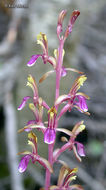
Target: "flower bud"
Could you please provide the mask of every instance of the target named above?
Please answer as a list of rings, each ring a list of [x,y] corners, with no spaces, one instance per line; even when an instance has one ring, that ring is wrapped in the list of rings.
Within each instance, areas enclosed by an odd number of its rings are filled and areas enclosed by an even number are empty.
[[[67,12],[66,10],[62,10],[60,14],[59,14],[57,28],[57,35],[60,40],[60,34],[62,31],[62,24],[65,16]]]
[[[70,17],[69,23],[66,30],[65,35],[65,40],[72,31],[73,26],[77,18],[80,14],[81,13],[77,10],[74,10]]]

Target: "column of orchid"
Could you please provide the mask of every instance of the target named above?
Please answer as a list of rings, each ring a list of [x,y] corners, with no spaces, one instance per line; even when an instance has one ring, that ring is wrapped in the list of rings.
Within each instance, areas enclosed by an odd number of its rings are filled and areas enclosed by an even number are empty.
[[[27,86],[31,87],[33,92],[33,96],[27,96],[23,98],[22,102],[18,108],[18,110],[22,110],[30,99],[29,107],[33,113],[36,119],[28,121],[26,126],[18,131],[20,132],[24,131],[28,132],[28,144],[32,147],[32,151],[26,151],[17,153],[23,155],[18,168],[21,173],[26,170],[30,159],[34,165],[37,160],[46,170],[45,183],[45,188],[41,189],[50,190],[70,190],[74,189],[79,190],[83,190],[82,186],[78,185],[70,185],[71,181],[76,179],[77,168],[72,169],[64,162],[58,159],[61,154],[66,150],[73,151],[78,161],[81,161],[81,157],[85,156],[85,153],[83,144],[76,141],[76,136],[86,128],[83,121],[78,122],[73,128],[72,131],[65,128],[58,128],[58,123],[63,114],[64,114],[68,111],[71,112],[72,108],[77,108],[77,110],[81,112],[89,115],[88,108],[85,100],[90,98],[84,93],[78,91],[83,84],[87,78],[83,73],[75,69],[71,68],[66,68],[63,65],[63,60],[65,52],[64,49],[64,45],[65,41],[69,35],[72,31],[73,26],[76,20],[80,13],[78,10],[73,11],[69,20],[69,22],[63,35],[61,35],[62,31],[62,26],[64,18],[67,13],[64,9],[59,15],[57,27],[57,35],[59,42],[59,48],[54,50],[54,56],[49,56],[48,51],[48,43],[47,38],[45,34],[41,33],[37,36],[37,44],[41,45],[44,53],[33,55],[27,64],[29,67],[34,65],[39,57],[41,57],[44,64],[49,63],[53,66],[53,70],[47,72],[40,78],[39,83],[43,82],[49,75],[54,74],[56,75],[56,80],[55,99],[52,107],[50,108],[48,104],[44,101],[42,97],[39,96],[37,85],[35,78],[31,75],[28,76]],[[60,95],[60,83],[61,77],[65,77],[68,71],[72,71],[76,72],[81,75],[77,77],[71,88],[69,92],[63,95]],[[42,157],[38,154],[37,145],[37,137],[33,131],[38,129],[43,133],[44,137],[44,143],[48,143],[48,160]],[[63,165],[60,170],[58,181],[56,185],[51,186],[50,179],[51,181],[51,173],[53,173],[53,166],[57,162]],[[69,139],[63,136],[61,140],[65,143],[61,148],[54,150],[54,145],[56,141],[56,136],[57,132],[62,132],[68,135]],[[43,119],[43,109],[46,109],[48,117],[47,127]],[[58,109],[60,105],[63,105],[59,112]]]

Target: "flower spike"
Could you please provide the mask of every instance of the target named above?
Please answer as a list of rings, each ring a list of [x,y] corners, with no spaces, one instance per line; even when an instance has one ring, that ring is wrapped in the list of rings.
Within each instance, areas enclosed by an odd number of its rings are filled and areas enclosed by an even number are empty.
[[[68,111],[71,112],[72,109],[75,108],[82,113],[89,115],[87,103],[86,102],[89,97],[82,92],[78,92],[79,88],[83,85],[87,78],[85,74],[77,69],[71,68],[67,68],[63,63],[65,53],[64,46],[65,41],[69,35],[72,31],[74,24],[80,13],[78,10],[74,10],[70,17],[69,22],[64,33],[62,35],[63,27],[63,22],[67,12],[66,10],[62,10],[59,15],[57,25],[57,35],[59,42],[59,46],[54,51],[54,56],[49,55],[48,50],[48,42],[47,38],[45,34],[40,32],[37,36],[37,43],[42,47],[42,53],[33,55],[31,57],[27,64],[27,66],[31,67],[35,64],[40,56],[44,64],[49,63],[52,65],[53,69],[52,69],[41,76],[39,83],[41,83],[48,77],[52,74],[55,74],[56,78],[55,79],[55,98],[53,102],[53,107],[50,108],[46,102],[39,95],[37,84],[34,77],[29,74],[26,86],[28,86],[32,89],[33,93],[33,97],[27,96],[24,97],[18,109],[18,110],[22,110],[26,105],[28,100],[31,99],[31,103],[29,103],[29,109],[33,112],[34,116],[34,120],[29,120],[26,125],[21,129],[17,132],[21,132],[25,131],[28,132],[28,145],[30,145],[31,151],[27,151],[19,152],[18,155],[22,155],[22,157],[18,167],[19,172],[22,173],[27,169],[29,161],[31,161],[33,165],[37,162],[43,166],[46,169],[45,186],[39,190],[75,190],[73,189],[80,190],[84,189],[79,185],[70,185],[71,182],[77,178],[76,174],[78,170],[77,168],[70,169],[67,164],[63,161],[58,159],[61,154],[66,150],[73,151],[77,159],[77,160],[81,162],[81,157],[84,157],[85,155],[84,145],[80,142],[77,142],[77,135],[85,129],[85,126],[83,121],[78,122],[73,128],[72,130],[65,128],[58,127],[59,120],[62,116],[62,115]],[[67,75],[68,71],[76,72],[82,76],[77,77],[71,88],[69,92],[62,95],[60,94],[61,78]],[[44,139],[44,143],[48,144],[48,160],[47,160],[39,155],[38,150],[37,141],[37,137],[34,132],[32,132],[36,129],[42,132]],[[57,182],[57,185],[50,186],[51,177],[51,173],[53,173],[53,168],[55,162],[62,165]],[[54,149],[56,138],[56,133],[58,132],[64,133],[61,139],[62,143],[61,147]],[[48,121],[43,121],[44,108],[46,108],[48,117]],[[59,106],[62,105],[59,111]]]

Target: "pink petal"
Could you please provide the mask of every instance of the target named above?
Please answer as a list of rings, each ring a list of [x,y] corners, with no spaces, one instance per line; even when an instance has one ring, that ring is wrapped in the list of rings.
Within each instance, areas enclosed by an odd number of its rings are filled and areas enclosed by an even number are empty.
[[[27,64],[28,67],[29,65],[29,67],[34,65],[39,57],[43,55],[39,54],[35,54],[37,55],[32,55],[31,58]]]
[[[54,129],[51,129],[47,128],[44,135],[44,142],[48,144],[50,144],[54,143],[56,137],[56,133]]]
[[[26,170],[30,159],[33,158],[29,155],[25,155],[24,158],[23,156],[19,164],[18,169],[19,172],[22,173]]]
[[[84,145],[82,143],[76,142],[77,146],[77,150],[79,155],[83,157],[85,156],[85,154]]]
[[[27,102],[31,97],[29,96],[25,96],[27,97],[24,97],[21,103],[18,108],[18,110],[22,110],[25,106]]]

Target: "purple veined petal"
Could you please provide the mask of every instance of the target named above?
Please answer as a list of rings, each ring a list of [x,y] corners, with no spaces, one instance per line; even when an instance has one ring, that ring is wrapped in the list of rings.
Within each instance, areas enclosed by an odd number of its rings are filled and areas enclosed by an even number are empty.
[[[61,76],[64,77],[67,75],[67,71],[64,66],[63,68],[62,66]]]
[[[79,155],[83,157],[85,156],[85,154],[84,145],[82,143],[76,142],[75,142],[77,146],[77,150]]]
[[[32,55],[31,58],[27,64],[28,67],[29,65],[29,67],[34,65],[39,57],[43,55],[39,54],[35,54],[37,55]]]
[[[56,137],[56,133],[54,129],[47,128],[44,134],[44,142],[48,144],[50,144],[54,143]]]
[[[85,97],[78,95],[77,96],[77,97],[79,101],[79,102],[76,103],[76,105],[80,107],[84,112],[87,112],[88,110],[88,108]],[[79,109],[79,111],[80,111],[80,110]]]
[[[18,110],[22,110],[25,106],[27,102],[31,97],[29,96],[25,96],[27,97],[24,97],[21,103],[18,108]]]
[[[22,158],[19,164],[18,169],[19,172],[22,173],[26,170],[30,159],[32,158],[31,155],[26,155],[23,157]]]

